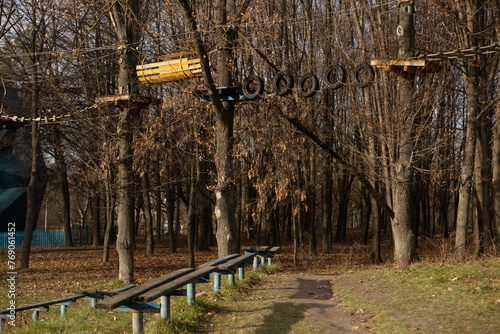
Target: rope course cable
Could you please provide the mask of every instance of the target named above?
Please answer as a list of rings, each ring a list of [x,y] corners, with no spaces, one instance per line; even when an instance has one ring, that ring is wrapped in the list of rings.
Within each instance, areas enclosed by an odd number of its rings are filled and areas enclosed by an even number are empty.
[[[70,117],[76,113],[82,113],[90,109],[94,109],[98,107],[97,103],[86,107],[73,113],[69,113],[62,115],[53,115],[34,118],[21,116],[11,116],[6,114],[4,110],[0,110],[0,121],[4,121],[16,123],[20,123],[25,125],[29,124],[33,122],[40,122],[41,125],[44,125],[52,123],[60,122],[61,120],[65,120]]]
[[[492,44],[485,46],[472,48],[459,50],[455,50],[446,52],[442,52],[424,55],[419,55],[411,59],[426,59],[430,60],[455,59],[470,57],[481,55],[491,54],[500,52],[500,44]]]

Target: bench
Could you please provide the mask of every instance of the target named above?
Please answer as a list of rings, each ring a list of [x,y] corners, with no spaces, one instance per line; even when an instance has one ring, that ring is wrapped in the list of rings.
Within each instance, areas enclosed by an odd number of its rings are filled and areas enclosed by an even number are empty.
[[[97,309],[113,309],[125,304],[132,300],[136,297],[167,282],[171,281],[188,273],[189,273],[195,270],[191,268],[184,268],[186,269],[181,269],[163,276],[162,276],[123,292],[96,304],[95,307]]]
[[[153,280],[138,286],[124,293],[117,295],[95,305],[97,309],[111,309],[122,312],[130,312],[132,315],[132,325],[133,333],[141,333],[143,330],[143,313],[160,313],[162,319],[166,320],[170,319],[170,296],[175,295],[186,295],[188,304],[195,304],[195,283],[208,283],[210,274],[217,270],[217,266],[234,259],[240,256],[240,254],[231,254],[205,263],[196,267],[195,269],[191,268],[182,269]],[[152,302],[159,298],[161,299],[160,304]],[[186,291],[179,290],[182,286],[186,286]]]
[[[242,251],[243,250],[245,254],[254,254],[256,255],[254,259],[253,266],[253,270],[257,270],[259,265],[258,262],[258,258],[262,259],[261,260],[261,265],[264,265],[267,258],[268,262],[268,265],[271,265],[272,261],[272,259],[275,255],[280,253],[280,247],[278,246],[273,247],[265,246],[262,246],[258,247],[242,247]]]
[[[218,266],[216,271],[214,275],[214,292],[220,291],[221,281],[221,274],[227,274],[229,283],[233,287],[235,283],[234,278],[234,273],[236,269],[238,269],[239,275],[239,280],[244,279],[244,267],[246,263],[251,262],[255,258],[255,254],[249,253],[233,259],[225,263]]]
[[[137,286],[133,285],[109,292],[98,291],[86,292],[78,292],[72,296],[41,303],[23,306],[16,308],[15,312],[31,309],[35,310],[32,319],[37,320],[39,311],[47,311],[50,305],[61,305],[61,316],[65,315],[67,305],[83,298],[91,298],[94,309],[112,309],[116,311],[128,312],[132,314],[132,323],[133,333],[143,333],[143,312],[159,313],[164,320],[170,319],[170,296],[186,295],[188,304],[194,304],[196,299],[195,288],[195,283],[207,283],[211,274],[214,274],[214,289],[217,293],[220,289],[220,277],[223,273],[228,275],[230,284],[234,286],[234,272],[239,270],[239,279],[244,279],[244,267],[247,262],[251,262],[257,255],[253,253],[242,254],[233,254],[212,260],[193,268],[185,268],[162,276]],[[5,320],[9,318],[11,310],[7,309],[0,311],[0,316],[2,327]],[[160,305],[152,301],[161,298]],[[104,299],[96,304],[97,299]],[[180,289],[186,285],[185,291]]]
[[[112,295],[123,292],[134,287],[136,285],[130,285],[123,288],[118,289],[110,292],[101,292],[97,291],[91,292],[78,292],[74,295],[45,302],[43,302],[27,305],[20,306],[13,309],[8,309],[0,310],[0,332],[3,328],[5,319],[12,319],[11,316],[15,316],[17,312],[29,310],[33,310],[33,314],[32,317],[33,321],[38,321],[40,311],[49,311],[49,306],[56,305],[61,307],[61,317],[64,317],[66,314],[67,306],[75,303],[79,299],[84,299],[88,298],[95,299],[102,299],[108,295]]]
[[[215,266],[219,265],[236,258],[240,256],[240,254],[232,254],[219,258],[215,259],[200,265],[196,267],[198,269],[209,266]]]

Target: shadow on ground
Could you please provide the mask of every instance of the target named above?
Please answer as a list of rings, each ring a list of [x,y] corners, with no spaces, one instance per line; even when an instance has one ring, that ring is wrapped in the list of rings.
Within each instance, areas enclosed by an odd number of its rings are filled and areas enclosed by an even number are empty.
[[[271,314],[265,316],[262,325],[257,328],[254,333],[257,334],[274,334],[289,333],[292,329],[293,325],[301,321],[305,318],[305,310],[302,305],[290,302],[286,302],[282,303],[274,303],[270,306]]]

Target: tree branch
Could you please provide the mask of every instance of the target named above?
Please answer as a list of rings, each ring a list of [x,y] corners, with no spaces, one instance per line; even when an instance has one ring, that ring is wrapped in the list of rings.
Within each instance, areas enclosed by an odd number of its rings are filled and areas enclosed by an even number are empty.
[[[385,200],[383,194],[376,190],[366,178],[357,168],[347,161],[338,153],[332,149],[329,145],[324,142],[297,119],[284,114],[275,104],[273,109],[271,108],[278,116],[285,120],[300,132],[310,139],[326,152],[339,163],[357,178],[369,192],[370,194],[392,219],[394,217],[394,213]]]

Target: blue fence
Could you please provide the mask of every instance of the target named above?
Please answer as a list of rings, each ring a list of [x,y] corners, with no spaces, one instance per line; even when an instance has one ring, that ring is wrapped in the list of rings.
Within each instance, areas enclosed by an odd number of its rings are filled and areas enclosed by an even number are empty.
[[[34,231],[32,237],[31,247],[57,247],[64,246],[65,242],[65,235],[63,229],[59,229],[57,230]],[[4,249],[8,248],[9,232],[2,232],[0,235],[0,249]],[[24,231],[15,232],[15,247],[17,248],[21,247],[24,235]]]
[[[71,226],[73,242],[74,246],[81,245],[79,246],[89,245],[93,245],[93,228],[91,224],[79,225],[81,224],[75,225],[77,224]],[[104,236],[106,230],[105,226],[101,225],[100,228],[100,235],[101,243]],[[112,226],[111,233],[112,238],[117,236],[117,231],[116,226]]]
[[[33,232],[31,247],[61,247],[65,245],[65,236],[64,229],[52,229],[48,230],[38,230]],[[92,226],[88,224],[82,225],[75,225],[77,224],[71,226],[73,244],[76,246],[93,245],[93,235]],[[0,235],[0,249],[8,249],[8,244],[9,234],[3,231]],[[17,248],[21,247],[24,235],[24,231],[19,231],[15,233],[15,247]],[[100,233],[101,240],[103,238],[105,230],[104,226],[101,226]],[[113,227],[112,232],[116,237],[117,233],[116,227]]]

